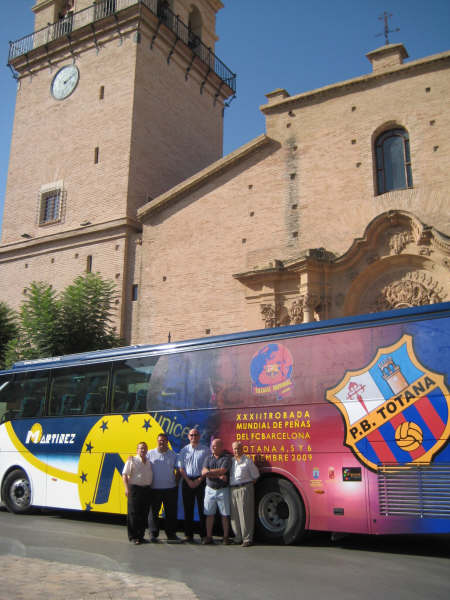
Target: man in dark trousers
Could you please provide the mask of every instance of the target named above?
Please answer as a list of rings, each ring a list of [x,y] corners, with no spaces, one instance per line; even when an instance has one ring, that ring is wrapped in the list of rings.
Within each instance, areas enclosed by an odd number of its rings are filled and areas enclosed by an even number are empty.
[[[140,442],[137,447],[137,455],[129,458],[125,464],[122,472],[122,476],[125,488],[125,493],[128,499],[127,524],[129,541],[137,545],[142,543],[144,539],[144,535],[147,524],[151,499],[151,485],[153,476],[151,464],[147,458],[148,448],[146,442]]]
[[[202,468],[206,458],[210,452],[207,446],[200,443],[200,432],[196,429],[189,430],[189,444],[180,450],[178,465],[180,470],[180,474],[183,480],[182,485],[182,494],[184,509],[185,542],[193,542],[193,522],[195,503],[197,501],[200,525],[200,534],[202,541],[206,538],[206,531],[204,509],[205,478],[202,474]]]
[[[165,529],[168,543],[179,543],[182,541],[176,536],[177,516],[178,486],[178,477],[177,456],[175,452],[168,447],[168,436],[164,433],[159,433],[157,440],[157,447],[148,452],[147,457],[151,464],[153,472],[152,493],[151,510],[149,518],[150,542],[157,542],[159,531],[159,512],[162,504],[164,505],[165,519]]]

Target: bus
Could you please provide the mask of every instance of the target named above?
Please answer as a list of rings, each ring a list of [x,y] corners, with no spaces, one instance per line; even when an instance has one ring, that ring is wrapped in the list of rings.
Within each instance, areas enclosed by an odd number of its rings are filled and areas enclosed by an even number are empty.
[[[256,532],[261,541],[292,545],[308,530],[367,534],[450,533],[450,396],[450,302],[341,319],[156,345],[140,345],[16,363],[11,369],[0,373],[0,480],[2,501],[11,512],[22,513],[37,507],[126,514],[126,500],[121,475],[123,464],[141,440],[155,448],[159,432],[167,433],[171,448],[178,452],[188,441],[188,430],[198,428],[206,445],[219,436],[230,451],[232,442],[239,439],[260,470],[255,492]]]

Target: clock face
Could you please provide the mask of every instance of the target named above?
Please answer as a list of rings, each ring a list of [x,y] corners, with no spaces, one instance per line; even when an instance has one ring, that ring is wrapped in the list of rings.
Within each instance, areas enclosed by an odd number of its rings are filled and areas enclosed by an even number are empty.
[[[63,67],[58,71],[53,79],[51,86],[51,93],[56,100],[62,100],[68,97],[75,89],[79,80],[79,69],[74,65],[69,65],[64,67]]]

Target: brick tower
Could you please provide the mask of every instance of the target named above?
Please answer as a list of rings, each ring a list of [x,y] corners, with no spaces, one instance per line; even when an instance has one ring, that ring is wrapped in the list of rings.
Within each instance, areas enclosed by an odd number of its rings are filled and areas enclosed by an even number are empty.
[[[33,10],[35,14],[35,32],[10,45],[9,63],[16,74],[18,87],[4,214],[0,264],[3,282],[9,286],[8,302],[17,306],[29,281],[44,279],[60,289],[85,270],[99,271],[105,276],[115,280],[119,291],[119,320],[121,335],[128,338],[139,264],[140,223],[136,219],[137,208],[222,156],[223,103],[234,93],[235,77],[214,54],[216,12],[223,6],[220,0],[103,0],[36,0]]]

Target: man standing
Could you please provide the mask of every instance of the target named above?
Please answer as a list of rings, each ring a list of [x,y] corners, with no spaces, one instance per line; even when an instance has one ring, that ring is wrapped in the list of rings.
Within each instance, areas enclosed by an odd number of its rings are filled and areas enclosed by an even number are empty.
[[[231,466],[231,459],[230,455],[224,452],[222,440],[218,438],[212,442],[212,453],[206,458],[202,472],[206,479],[204,510],[206,517],[207,536],[202,543],[207,544],[213,544],[212,534],[215,514],[218,507],[222,518],[223,534],[223,543],[228,544],[232,543],[229,537],[230,494],[230,489],[228,485],[228,476]]]
[[[197,499],[197,504],[200,523],[200,534],[202,541],[206,538],[206,533],[204,509],[205,479],[202,475],[202,467],[209,453],[209,449],[200,443],[200,432],[196,429],[191,429],[188,434],[190,443],[180,450],[178,464],[181,476],[183,478],[182,487],[182,493],[184,509],[185,541],[189,542],[193,542],[193,522],[195,502]]]
[[[177,486],[178,482],[178,478],[177,457],[176,453],[168,448],[168,437],[164,432],[158,435],[156,448],[149,451],[147,456],[152,466],[153,474],[151,511],[149,517],[149,527],[151,538],[151,542],[157,542],[159,531],[159,513],[162,503],[164,504],[165,518],[165,530],[168,543],[179,543],[181,540],[176,536],[178,490]]]
[[[254,481],[259,477],[259,473],[258,469],[251,459],[243,454],[243,447],[241,441],[235,441],[232,446],[234,456],[230,474],[231,504],[231,523],[235,536],[234,543],[239,543],[246,547],[251,546],[253,542],[255,511]]]
[[[146,442],[140,442],[137,447],[137,456],[129,458],[125,464],[122,472],[122,476],[128,501],[127,520],[128,537],[131,542],[137,545],[144,541],[144,536],[148,518],[151,499],[152,468],[147,456],[148,448]]]

